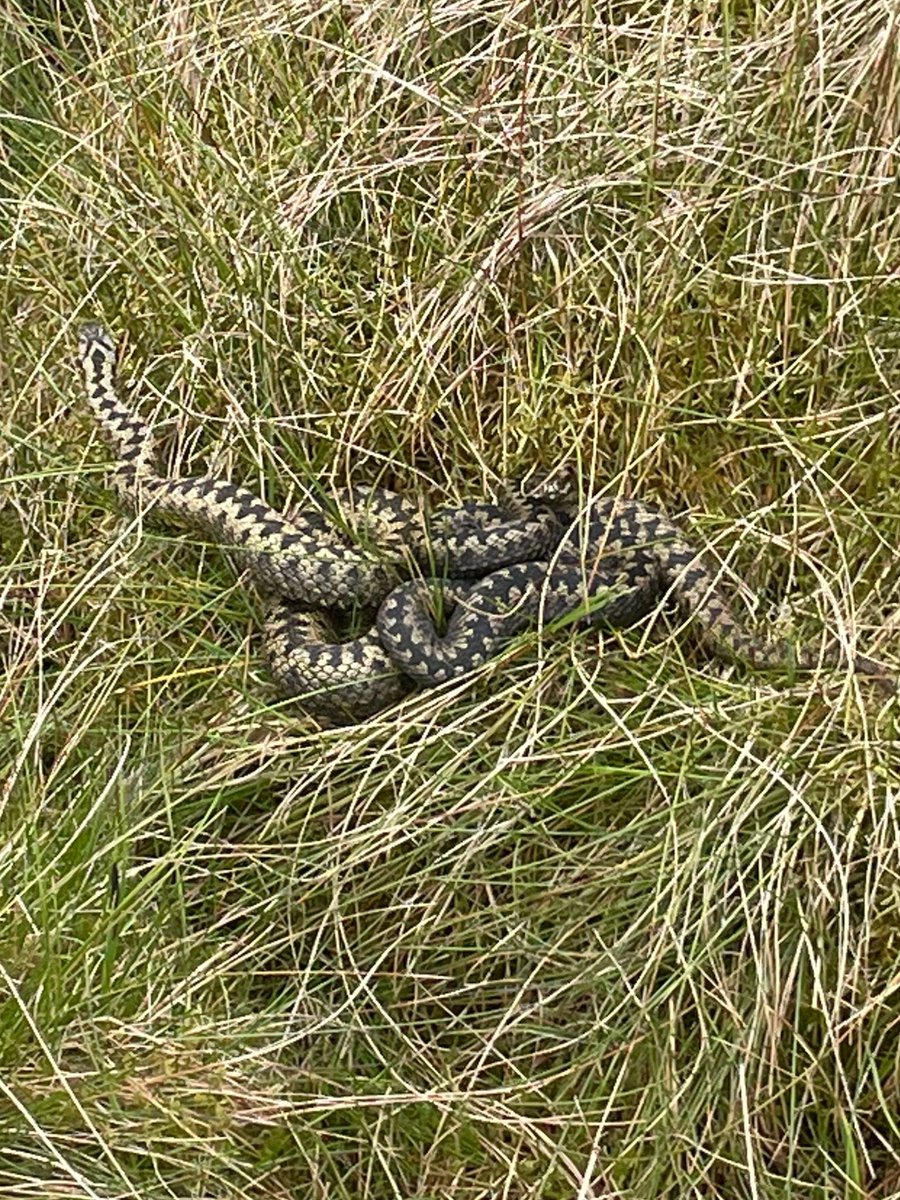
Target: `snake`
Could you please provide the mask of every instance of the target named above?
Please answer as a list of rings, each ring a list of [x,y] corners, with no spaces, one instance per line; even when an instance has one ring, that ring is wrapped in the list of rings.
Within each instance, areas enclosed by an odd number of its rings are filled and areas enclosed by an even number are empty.
[[[452,681],[495,658],[526,628],[563,619],[580,626],[627,627],[671,603],[698,628],[714,655],[760,668],[789,667],[812,670],[848,664],[842,648],[802,646],[746,629],[735,615],[714,570],[680,528],[656,505],[620,496],[595,498],[580,512],[558,496],[522,496],[500,505],[475,500],[429,512],[404,496],[382,487],[357,487],[315,496],[307,503],[282,514],[248,488],[210,475],[168,477],[160,473],[153,431],[121,398],[117,386],[117,342],[102,325],[92,321],[80,327],[78,355],[90,411],[118,457],[112,484],[129,507],[172,515],[225,547],[265,598],[263,654],[280,690],[327,723],[358,722],[396,703],[412,690]],[[848,661],[856,672],[873,676],[890,692],[895,686],[881,665],[858,653]]]

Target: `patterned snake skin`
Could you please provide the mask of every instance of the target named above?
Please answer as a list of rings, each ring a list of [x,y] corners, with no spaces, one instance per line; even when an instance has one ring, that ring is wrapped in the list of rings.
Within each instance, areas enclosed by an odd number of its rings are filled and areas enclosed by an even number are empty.
[[[92,412],[118,454],[116,487],[125,500],[176,515],[227,547],[269,600],[264,641],[268,664],[284,693],[299,697],[306,710],[332,720],[359,720],[401,699],[414,685],[437,685],[483,664],[530,624],[571,616],[581,624],[628,626],[651,612],[668,596],[699,626],[713,652],[764,667],[842,665],[846,660],[837,647],[823,653],[748,633],[734,617],[711,569],[660,509],[637,501],[607,498],[594,502],[580,519],[539,499],[522,500],[510,510],[481,502],[440,510],[429,520],[396,494],[379,489],[353,489],[328,502],[283,516],[242,486],[205,476],[171,479],[159,476],[152,430],[122,403],[116,389],[116,345],[101,325],[87,324],[80,331],[79,356]],[[380,605],[374,624],[344,641],[331,622],[331,611],[344,615]],[[879,677],[889,687],[882,667],[859,655],[854,670]],[[340,528],[341,522],[378,549],[359,550]],[[431,609],[435,597],[447,616],[445,632],[439,633]]]

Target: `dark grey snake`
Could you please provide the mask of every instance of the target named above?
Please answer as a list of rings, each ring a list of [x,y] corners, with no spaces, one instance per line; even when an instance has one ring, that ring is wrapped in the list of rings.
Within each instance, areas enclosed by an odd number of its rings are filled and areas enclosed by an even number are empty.
[[[811,669],[846,661],[836,647],[823,653],[746,632],[733,615],[714,574],[676,526],[657,508],[634,500],[607,498],[594,501],[580,519],[547,501],[526,498],[506,508],[480,502],[437,511],[429,520],[396,494],[379,489],[355,489],[342,496],[340,506],[325,502],[283,516],[245,488],[207,476],[167,479],[159,475],[152,431],[121,402],[116,389],[116,345],[101,325],[87,324],[80,329],[79,356],[91,410],[118,454],[117,489],[126,501],[176,515],[229,548],[269,600],[265,631],[265,655],[280,687],[311,711],[331,719],[361,719],[397,701],[415,685],[434,685],[459,676],[495,656],[509,640],[538,619],[544,622],[575,613],[585,622],[624,627],[649,614],[668,595],[698,624],[714,652],[761,666],[794,665]],[[374,623],[361,635],[341,642],[327,614],[379,606]],[[853,668],[884,679],[884,668],[859,655]],[[446,610],[446,630],[439,634],[430,608],[435,596]],[[361,540],[373,542],[373,549],[359,549],[339,527],[342,518]]]

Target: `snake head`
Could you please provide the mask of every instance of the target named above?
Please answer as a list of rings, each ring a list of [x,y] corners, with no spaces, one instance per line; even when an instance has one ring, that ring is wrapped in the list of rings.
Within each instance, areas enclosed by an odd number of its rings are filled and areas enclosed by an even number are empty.
[[[103,326],[96,322],[89,322],[82,325],[79,329],[78,353],[74,365],[85,373],[88,383],[102,371],[104,366],[114,367],[116,356],[116,342]]]
[[[115,341],[103,326],[96,322],[88,322],[81,325],[78,332],[79,342],[79,354],[81,358],[89,353],[95,344],[109,354],[115,354],[116,348]]]

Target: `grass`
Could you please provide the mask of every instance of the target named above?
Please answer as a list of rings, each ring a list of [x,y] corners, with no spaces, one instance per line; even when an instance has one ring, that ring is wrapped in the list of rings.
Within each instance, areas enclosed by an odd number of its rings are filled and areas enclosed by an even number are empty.
[[[506,661],[352,730],[322,731],[274,692],[258,657],[259,604],[216,550],[174,528],[145,528],[121,512],[104,479],[110,457],[86,415],[71,359],[78,322],[99,317],[121,337],[132,400],[155,424],[171,471],[218,469],[285,505],[315,485],[384,481],[436,501],[488,495],[532,467],[576,466],[585,482],[659,500],[710,545],[750,621],[814,638],[829,630],[896,663],[899,411],[892,378],[900,337],[897,279],[899,90],[896,13],[884,0],[723,0],[708,4],[417,4],[69,3],[9,0],[2,12],[0,270],[3,291],[0,576],[0,1197],[635,1198],[882,1200],[900,1194],[900,845],[896,705],[839,671],[816,678],[722,669],[681,634],[629,635],[604,647],[577,632],[529,639]]]

